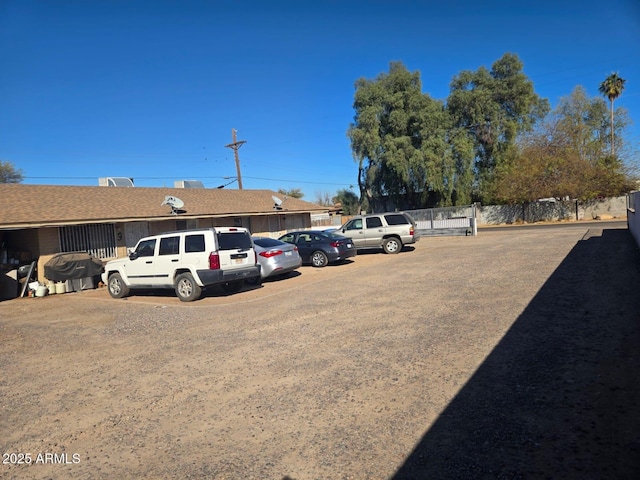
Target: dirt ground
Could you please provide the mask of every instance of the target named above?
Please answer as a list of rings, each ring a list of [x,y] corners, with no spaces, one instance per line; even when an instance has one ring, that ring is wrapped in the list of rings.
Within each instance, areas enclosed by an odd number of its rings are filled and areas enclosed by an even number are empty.
[[[322,269],[303,267],[297,274],[231,295],[213,289],[200,301],[184,305],[169,292],[112,300],[105,289],[0,302],[0,415],[1,478],[30,479],[389,479],[534,478],[627,479],[640,477],[640,254],[623,222],[606,229],[593,222],[560,226],[483,229],[477,237],[422,238],[416,246],[397,255],[361,254],[351,262]]]

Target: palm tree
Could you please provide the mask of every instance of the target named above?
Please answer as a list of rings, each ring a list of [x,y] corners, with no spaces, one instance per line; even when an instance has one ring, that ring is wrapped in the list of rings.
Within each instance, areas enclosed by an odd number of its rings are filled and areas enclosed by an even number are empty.
[[[620,96],[623,90],[626,80],[618,76],[617,72],[608,76],[599,86],[599,92],[610,100],[611,108],[611,156],[615,155],[614,140],[614,100]]]

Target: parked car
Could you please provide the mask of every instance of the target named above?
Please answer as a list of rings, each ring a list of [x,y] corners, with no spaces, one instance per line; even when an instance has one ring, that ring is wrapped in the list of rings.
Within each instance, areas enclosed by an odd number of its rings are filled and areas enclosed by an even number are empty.
[[[417,231],[415,222],[409,214],[402,212],[373,214],[354,217],[339,228],[336,232],[352,239],[357,249],[383,249],[385,253],[397,253],[401,251],[404,245],[416,243],[420,237]]]
[[[228,292],[240,291],[246,279],[260,276],[260,270],[249,231],[244,228],[217,227],[213,228],[164,233],[140,239],[136,246],[128,257],[107,262],[101,280],[107,285],[110,295],[115,298],[126,297],[132,289],[153,289],[157,288],[174,289],[180,301],[192,301],[200,298],[203,289],[213,285],[219,285]]]
[[[275,239],[267,237],[260,237],[254,236],[252,238],[258,261],[261,267],[261,279],[282,275],[298,269],[302,264],[302,260],[299,254],[297,246]]]
[[[303,262],[310,264],[315,267],[323,267],[330,263],[335,263],[343,261],[348,258],[356,256],[357,251],[351,239],[338,234],[334,232],[327,232],[315,230],[310,230],[306,231],[298,231],[290,232],[280,237],[279,240],[291,244],[296,245]]]

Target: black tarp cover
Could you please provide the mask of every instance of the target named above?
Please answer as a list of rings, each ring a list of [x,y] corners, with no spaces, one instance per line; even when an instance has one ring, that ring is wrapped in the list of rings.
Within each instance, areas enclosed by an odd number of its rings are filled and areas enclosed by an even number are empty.
[[[103,265],[101,260],[85,252],[74,252],[72,253],[60,253],[51,258],[44,266],[44,275],[48,280],[55,281],[63,281],[97,276],[103,272]]]

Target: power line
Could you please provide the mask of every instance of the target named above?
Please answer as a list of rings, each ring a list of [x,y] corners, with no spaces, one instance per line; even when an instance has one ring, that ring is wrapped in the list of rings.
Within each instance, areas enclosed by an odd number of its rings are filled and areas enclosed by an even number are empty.
[[[354,182],[347,183],[323,182],[282,179],[259,177],[245,176],[246,179],[280,182],[303,184],[328,185],[341,186],[350,185]],[[96,176],[23,176],[24,179],[36,180],[96,180]],[[135,180],[175,180],[175,176],[161,177],[147,177],[135,176]],[[202,179],[220,179],[227,180],[232,177],[226,176],[203,176],[199,175],[193,176],[185,175],[185,177],[190,177]]]

